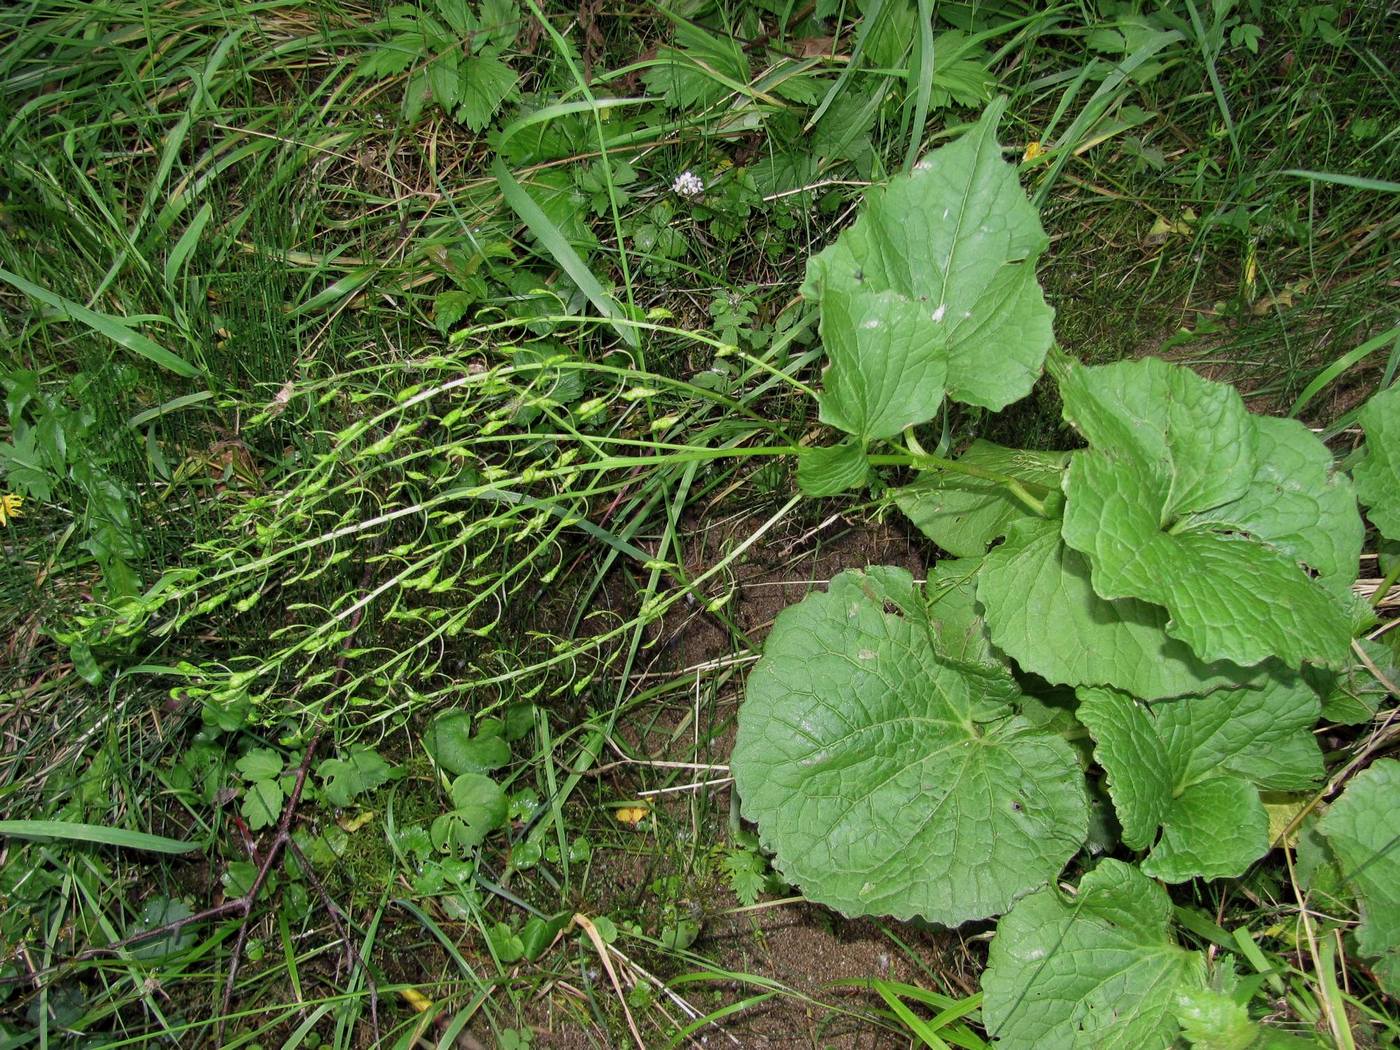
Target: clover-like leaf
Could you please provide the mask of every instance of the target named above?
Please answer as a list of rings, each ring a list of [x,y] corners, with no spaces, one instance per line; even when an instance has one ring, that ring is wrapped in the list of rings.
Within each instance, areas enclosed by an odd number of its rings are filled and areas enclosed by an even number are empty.
[[[246,789],[240,809],[243,816],[250,830],[256,831],[274,825],[280,816],[284,798],[283,790],[275,779],[252,781]]]
[[[488,125],[499,108],[515,91],[518,81],[517,74],[495,54],[484,53],[464,59],[461,64],[460,77],[460,102],[456,107],[456,117],[474,131],[480,132]]]
[[[510,761],[510,745],[497,733],[472,733],[473,723],[470,715],[463,711],[447,711],[433,720],[424,736],[424,745],[435,762],[451,773],[485,773],[502,767]]]
[[[1150,700],[1203,692],[1228,684],[1237,684],[1250,673],[1226,661],[1204,664],[1186,644],[1167,635],[1167,612],[1160,607],[1132,599],[1106,601],[1093,592],[1088,561],[1062,542],[1059,521],[1028,517],[1011,525],[1005,542],[988,553],[978,578],[978,598],[983,606],[992,642],[1024,668],[1054,683],[1073,686],[1109,685]]]
[[[1356,777],[1318,823],[1318,829],[1338,862],[1342,879],[1356,894],[1361,906],[1361,923],[1356,932],[1356,943],[1363,956],[1373,961],[1372,969],[1390,996],[1400,995],[1400,761],[1382,758]]]
[[[365,747],[357,747],[350,750],[344,758],[329,758],[318,764],[317,773],[322,780],[324,797],[333,806],[339,808],[349,806],[355,797],[365,792],[374,790],[395,777],[399,773],[373,749]]]
[[[1178,994],[1204,986],[1205,970],[1201,955],[1173,944],[1168,933],[1173,907],[1165,891],[1133,867],[1110,858],[1084,876],[1073,899],[1051,885],[1021,900],[999,923],[982,979],[984,1024],[989,1034],[1010,1050],[1153,1050],[1174,1045]]]
[[[1062,738],[1037,731],[1005,703],[1006,691],[981,673],[970,673],[939,655],[921,596],[905,570],[878,568],[838,575],[826,592],[811,596],[780,614],[748,683],[731,764],[746,816],[757,821],[763,843],[776,854],[776,867],[810,897],[850,914],[918,915],[946,925],[993,914],[1054,876],[1082,843],[1087,831],[1087,798],[1075,755]]]
[[[1316,693],[1295,675],[1280,670],[1255,688],[1219,690],[1208,695],[1164,701],[1149,706],[1119,691],[1081,688],[1078,717],[1090,730],[1096,742],[1095,756],[1108,775],[1108,788],[1128,847],[1152,850],[1142,865],[1144,873],[1172,882],[1239,875],[1270,848],[1269,821],[1258,791],[1293,791],[1311,787],[1323,777],[1322,754],[1311,731],[1321,708]]]
[[[484,933],[491,952],[501,964],[509,965],[520,960],[525,954],[524,943],[518,934],[505,922],[498,922],[492,926],[485,927]]]
[[[1203,379],[1182,366],[1147,359],[1091,368],[1068,364],[1059,372],[1065,414],[1092,446],[1074,454],[1063,486],[1067,499],[1062,530],[1064,541],[1089,559],[1095,593],[1106,599],[1136,598],[1166,608],[1171,617],[1166,629],[1205,661],[1228,660],[1249,667],[1275,656],[1293,668],[1306,661],[1334,667],[1345,659],[1352,623],[1339,593],[1347,584],[1345,559],[1355,537],[1349,488],[1327,476],[1313,438],[1292,424],[1258,423],[1232,387]],[[1294,469],[1296,487],[1283,487],[1279,477]],[[1336,539],[1314,540],[1313,531],[1332,532]]]
[[[821,416],[846,430],[864,420],[880,419],[880,430],[930,419],[943,393],[931,384],[935,360],[946,362],[946,386],[950,397],[997,410],[1030,392],[1052,340],[1052,311],[1045,303],[1034,274],[1035,259],[1048,242],[1036,212],[1017,181],[1016,169],[1002,159],[994,134],[1004,103],[990,105],[977,125],[964,136],[924,157],[909,175],[899,176],[868,194],[861,216],[832,246],[810,260],[802,294],[822,302],[822,336],[830,351],[852,357],[858,380],[841,380],[859,394],[860,415],[847,414],[848,394],[833,395],[830,373]],[[886,343],[872,336],[857,343],[859,325],[879,319]],[[900,375],[901,361],[918,361],[918,375]]]
[[[1364,459],[1352,470],[1359,498],[1368,507],[1368,516],[1382,535],[1392,540],[1400,540],[1400,384],[1396,384],[1371,398],[1359,413],[1359,420],[1366,435],[1366,453]]]
[[[1013,495],[1005,483],[946,470],[927,470],[911,484],[895,491],[895,502],[921,532],[955,557],[980,557],[994,540],[1004,535],[1010,524],[1033,513],[1025,502]],[[959,457],[958,463],[1056,492],[1070,453],[1030,451],[1008,448],[978,439]]]
[[[487,835],[505,822],[508,811],[508,801],[502,788],[488,777],[477,773],[466,773],[454,778],[450,792],[454,808],[434,820],[430,828],[431,843],[437,850],[465,850],[480,845]]]
[[[538,960],[554,942],[557,936],[569,926],[573,918],[573,912],[564,910],[551,917],[532,916],[526,922],[519,935],[525,958],[531,961]]]
[[[252,781],[273,779],[283,771],[284,759],[280,753],[270,748],[256,748],[250,750],[235,762],[236,769],[243,778]]]
[[[146,931],[154,931],[189,918],[194,914],[191,908],[181,900],[158,895],[145,901],[139,916],[127,935],[134,937]],[[139,942],[129,950],[134,958],[148,961],[159,960],[191,946],[196,939],[195,928],[191,925],[177,926],[160,936]]]

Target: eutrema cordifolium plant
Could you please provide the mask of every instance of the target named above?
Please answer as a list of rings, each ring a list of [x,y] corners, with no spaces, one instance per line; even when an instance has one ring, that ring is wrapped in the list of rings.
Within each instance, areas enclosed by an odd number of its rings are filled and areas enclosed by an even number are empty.
[[[731,765],[743,807],[784,876],[811,898],[849,915],[877,914],[949,925],[1000,916],[983,982],[983,1022],[1002,1047],[1167,1047],[1214,1002],[1205,955],[1177,944],[1169,885],[1239,876],[1273,848],[1266,799],[1309,800],[1325,779],[1315,724],[1369,718],[1339,687],[1372,614],[1353,592],[1366,528],[1359,504],[1382,536],[1400,539],[1400,387],[1380,394],[1360,414],[1367,446],[1348,476],[1323,442],[1298,421],[1249,413],[1236,389],[1154,357],[1089,368],[1059,350],[1035,271],[1049,241],[997,140],[998,103],[969,131],[869,195],[857,221],[809,263],[803,293],[819,305],[825,355],[819,418],[845,437],[802,456],[798,480],[812,496],[861,488],[882,465],[902,462],[918,473],[891,498],[943,552],[922,583],[900,568],[852,569],[779,616],[748,684]],[[1359,905],[1356,950],[1384,987],[1400,992],[1400,859],[1383,845],[1400,835],[1400,762],[1381,760],[1360,776],[1311,828],[1318,858]],[[1058,388],[1065,419],[1084,444],[1074,451],[1025,451],[976,440],[955,460],[925,453],[912,430],[935,419],[949,400],[995,412],[1025,396],[1045,372]],[[1114,820],[1091,821],[1092,792],[1106,794]]]

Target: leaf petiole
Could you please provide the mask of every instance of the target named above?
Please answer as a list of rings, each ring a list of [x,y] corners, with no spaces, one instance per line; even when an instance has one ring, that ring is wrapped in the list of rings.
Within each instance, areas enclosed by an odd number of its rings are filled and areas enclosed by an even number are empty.
[[[1051,491],[1048,486],[1022,480],[972,464],[925,453],[921,454],[901,454],[869,455],[868,460],[872,466],[912,466],[920,470],[937,469],[962,474],[1001,485],[1036,515],[1042,517],[1049,517],[1044,501]]]

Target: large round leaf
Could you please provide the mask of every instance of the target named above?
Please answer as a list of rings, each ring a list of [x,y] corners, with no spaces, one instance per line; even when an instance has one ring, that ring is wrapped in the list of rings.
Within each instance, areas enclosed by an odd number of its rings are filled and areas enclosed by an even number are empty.
[[[850,914],[883,913],[905,918],[917,915],[947,925],[995,914],[1054,877],[1087,836],[1087,798],[1075,755],[1063,739],[1036,730],[1007,706],[1004,683],[940,657],[920,592],[904,570],[876,568],[839,575],[826,593],[811,596],[780,614],[749,684],[731,764],[746,816],[757,821],[764,845],[776,853],[777,868],[811,898]]]
[[[984,1025],[997,1044],[1010,1050],[1165,1050],[1176,1042],[1178,996],[1204,987],[1205,967],[1201,954],[1180,948],[1169,937],[1172,903],[1163,889],[1130,866],[1110,858],[1082,878],[1076,898],[1068,900],[1052,886],[1022,900],[1000,921],[982,979]]]

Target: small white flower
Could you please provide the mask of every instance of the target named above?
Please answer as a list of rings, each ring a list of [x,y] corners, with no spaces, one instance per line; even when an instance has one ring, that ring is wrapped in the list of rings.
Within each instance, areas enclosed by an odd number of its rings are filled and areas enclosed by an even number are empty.
[[[673,182],[671,188],[674,193],[686,199],[696,199],[704,193],[705,185],[702,179],[691,171],[686,169]]]

